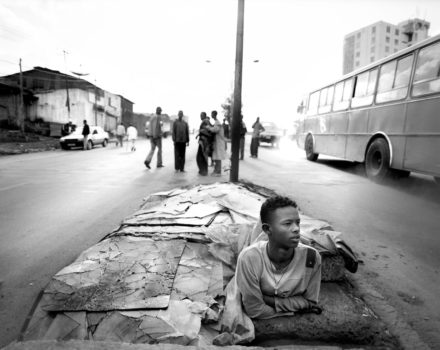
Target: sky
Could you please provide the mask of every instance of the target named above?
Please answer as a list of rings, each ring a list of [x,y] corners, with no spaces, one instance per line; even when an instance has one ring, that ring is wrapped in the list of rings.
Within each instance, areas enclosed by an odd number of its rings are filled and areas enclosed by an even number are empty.
[[[101,88],[123,96],[135,103],[134,112],[151,113],[160,105],[164,113],[174,115],[181,109],[190,119],[190,123],[196,125],[201,111],[221,110],[221,104],[233,93],[237,18],[237,0],[0,0],[0,76],[18,72],[20,57],[24,71],[40,66],[70,74],[74,72],[89,73],[85,78]],[[311,90],[326,84],[342,75],[342,52],[344,35],[378,21],[383,21],[395,24],[410,18],[423,18],[431,23],[429,35],[440,34],[440,0],[245,0],[243,78],[242,90],[243,116],[248,125],[258,116],[263,120],[275,121],[283,127],[292,125],[301,98]]]

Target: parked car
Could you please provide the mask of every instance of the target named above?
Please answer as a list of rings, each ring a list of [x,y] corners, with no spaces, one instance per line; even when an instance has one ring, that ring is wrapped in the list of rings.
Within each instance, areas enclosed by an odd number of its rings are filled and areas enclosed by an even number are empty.
[[[272,147],[279,147],[279,143],[282,136],[282,130],[281,130],[277,127],[275,123],[271,122],[263,122],[261,123],[265,130],[260,133],[259,139],[260,143],[267,143],[271,144]]]
[[[100,127],[98,126],[90,126],[90,131],[89,138],[87,146],[87,149],[92,149],[96,145],[100,144],[104,147],[106,147],[108,143],[109,138],[109,134]],[[72,133],[66,136],[60,138],[60,142],[61,148],[65,150],[76,147],[80,147],[83,148],[83,141],[84,139],[82,133],[82,127],[79,127]]]

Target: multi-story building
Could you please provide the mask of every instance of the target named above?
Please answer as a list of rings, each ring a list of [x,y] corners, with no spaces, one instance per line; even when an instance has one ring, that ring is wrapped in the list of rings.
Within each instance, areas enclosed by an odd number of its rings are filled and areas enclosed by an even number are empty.
[[[344,37],[343,58],[343,75],[352,71],[389,55],[422,40],[428,38],[429,22],[419,19],[411,19],[402,22],[396,25],[382,21],[380,21],[350,33]]]

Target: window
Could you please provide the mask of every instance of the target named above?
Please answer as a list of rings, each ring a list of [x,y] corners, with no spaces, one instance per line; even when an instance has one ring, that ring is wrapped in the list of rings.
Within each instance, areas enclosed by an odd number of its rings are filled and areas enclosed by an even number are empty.
[[[398,36],[399,36],[399,29],[395,29],[395,35]]]
[[[440,42],[427,47],[420,50],[418,55],[412,91],[413,96],[417,96],[440,92]]]
[[[373,34],[376,33],[376,27],[372,27],[372,31],[371,31]]]
[[[386,28],[386,32],[389,33],[390,33],[390,26],[387,26]]]
[[[388,53],[389,51],[389,47],[387,46],[385,46],[385,52]]]
[[[377,77],[378,68],[371,70],[358,75],[356,78],[356,82],[354,96],[352,100],[352,106],[355,107],[364,106],[372,104]]]
[[[317,114],[318,105],[319,99],[319,91],[312,93],[310,97],[308,111],[308,115],[313,115]]]
[[[371,53],[375,53],[375,46],[372,46],[370,50]]]
[[[322,89],[320,95],[320,99],[318,113],[327,113],[331,111],[331,106],[333,101],[334,87],[335,86],[330,86],[330,87]]]
[[[360,62],[358,61],[355,62],[355,67],[359,67],[360,66]]]
[[[375,44],[375,37],[372,37],[371,42],[371,44]]]
[[[390,37],[387,36],[385,39],[386,43],[390,43]]]
[[[370,62],[374,62],[375,61],[375,57],[373,56],[371,57],[370,58]]]
[[[390,101],[397,100],[405,98],[407,94],[411,70],[413,58],[413,54],[398,60],[394,60],[382,66],[380,71],[378,89],[376,98],[376,102],[380,103]]]
[[[396,47],[394,50],[394,53],[398,51],[398,49]]]
[[[395,39],[394,42],[395,45],[398,45],[399,43],[398,39]]]
[[[352,94],[352,79],[348,79],[348,80],[343,81],[336,84],[334,91],[334,95],[333,110],[335,111],[339,111],[348,109],[350,101]]]
[[[359,31],[356,36],[358,40],[360,38],[361,34]]]
[[[360,57],[360,52],[356,52],[356,57]]]

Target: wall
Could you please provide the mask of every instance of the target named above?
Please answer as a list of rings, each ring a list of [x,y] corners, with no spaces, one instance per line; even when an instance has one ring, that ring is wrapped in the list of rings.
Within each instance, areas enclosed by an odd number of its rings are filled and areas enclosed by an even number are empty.
[[[30,120],[35,120],[37,118],[41,118],[45,121],[63,124],[69,122],[69,116],[68,109],[66,105],[67,93],[65,89],[39,93],[36,95],[39,100],[30,107],[29,116]],[[83,120],[87,120],[90,125],[95,125],[94,95],[91,102],[90,100],[90,92],[79,89],[69,89],[70,111],[70,119],[75,125],[83,125]],[[98,113],[98,126],[104,126],[104,122],[103,113]]]

